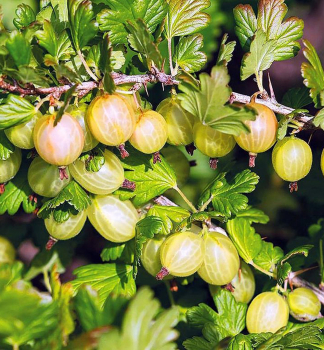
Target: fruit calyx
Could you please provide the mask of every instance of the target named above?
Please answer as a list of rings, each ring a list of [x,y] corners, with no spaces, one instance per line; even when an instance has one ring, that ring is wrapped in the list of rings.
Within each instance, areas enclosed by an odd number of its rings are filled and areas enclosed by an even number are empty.
[[[293,193],[294,191],[297,192],[298,190],[298,184],[296,180],[295,182],[291,182],[289,185],[290,193]]]
[[[121,187],[125,189],[128,189],[132,191],[135,191],[136,187],[136,183],[127,179],[125,179],[122,184]]]
[[[217,169],[218,159],[219,158],[210,158],[209,163],[211,169],[215,170]]]
[[[160,271],[157,273],[156,278],[158,280],[163,280],[163,278],[169,275],[169,272],[167,268],[163,267],[162,267]]]
[[[159,152],[155,152],[153,155],[153,164],[156,164],[157,162],[161,162],[160,152],[159,154]]]
[[[196,148],[194,144],[195,143],[190,143],[190,144],[185,146],[185,148],[188,154],[192,156],[193,155],[195,150],[196,150]]]
[[[62,167],[58,167],[59,171],[59,174],[60,180],[69,179],[69,176],[66,169],[66,166],[60,166]]]
[[[250,168],[255,167],[255,162],[257,155],[256,153],[249,152],[249,166]]]
[[[121,145],[117,146],[118,149],[122,158],[123,159],[127,158],[129,155],[129,154],[125,148],[125,144],[119,144]]]

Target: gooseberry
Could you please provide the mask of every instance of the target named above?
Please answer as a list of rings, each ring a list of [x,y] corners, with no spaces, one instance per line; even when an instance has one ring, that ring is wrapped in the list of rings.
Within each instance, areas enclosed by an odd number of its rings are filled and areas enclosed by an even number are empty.
[[[47,115],[37,120],[34,130],[34,139],[35,147],[39,155],[48,163],[59,166],[64,166],[68,165],[77,159],[83,150],[84,142],[84,133],[78,121],[68,113],[64,113],[57,125],[54,125],[55,119],[55,115]]]
[[[19,169],[21,164],[22,158],[21,150],[18,148],[16,146],[14,152],[11,153],[9,158],[5,160],[0,160],[0,184],[8,181],[14,177],[17,173]]]
[[[88,191],[95,194],[100,194],[102,195],[111,193],[118,189],[122,184],[124,180],[124,170],[120,161],[116,155],[109,151],[105,149],[104,154],[105,163],[102,166],[99,171],[95,172],[86,170],[84,161],[77,160],[73,163],[69,165],[69,169],[74,179],[83,187]]]
[[[139,216],[134,206],[129,200],[121,201],[117,195],[107,195],[105,196],[97,195],[92,198],[92,202],[87,211],[88,217],[91,223],[98,232],[105,238],[113,242],[125,242],[131,239],[135,236],[135,227],[138,220]]]
[[[255,164],[255,159],[258,153],[264,152],[268,150],[272,147],[276,140],[276,136],[278,127],[278,122],[275,115],[273,111],[264,105],[252,102],[246,106],[251,107],[257,112],[256,118],[254,121],[250,120],[244,122],[246,126],[250,129],[250,133],[242,133],[238,136],[235,136],[235,139],[238,145],[243,149],[249,152],[250,157],[249,166],[254,168]]]
[[[321,304],[318,298],[315,293],[311,290],[307,288],[301,287],[302,288],[297,288],[288,294],[288,303],[291,315],[297,319],[301,321],[308,321],[315,320],[318,316],[320,312],[321,308]]]
[[[158,106],[156,111],[162,115],[165,119],[167,124],[167,131],[168,137],[167,142],[172,145],[178,146],[183,145],[187,145],[193,142],[193,126],[195,122],[194,116],[182,108],[180,102],[177,98],[173,96],[162,101]]]
[[[312,164],[312,152],[310,146],[304,141],[293,136],[291,137],[286,137],[279,141],[278,141],[273,150],[272,155],[272,163],[275,171],[283,180],[291,182],[289,186],[291,192],[298,190],[297,182],[308,174],[311,168]]]
[[[288,322],[289,316],[289,310],[288,305],[284,298],[276,292],[263,292],[254,298],[251,303],[247,311],[246,318],[246,325],[249,333],[261,333],[270,332],[274,333],[281,328],[286,326]]]
[[[135,128],[134,132],[129,140],[133,147],[137,149],[143,153],[149,154],[157,152],[164,146],[167,140],[167,125],[165,120],[160,114],[152,110],[148,110],[141,113],[138,121]]]
[[[40,157],[36,157],[31,163],[29,167],[27,176],[29,184],[32,190],[37,194],[41,196],[48,197],[54,197],[65,187],[69,184],[71,180],[71,176],[69,176],[69,171],[67,168],[66,171],[67,177],[60,179],[60,172],[57,166],[50,164],[46,162]]]
[[[234,148],[236,143],[234,137],[231,135],[222,133],[218,131],[207,125],[197,122],[193,128],[193,136],[195,145],[201,153],[206,155],[211,158],[210,165],[214,170],[217,166],[217,158],[225,156]]]
[[[67,240],[74,237],[79,234],[83,227],[86,221],[87,217],[86,211],[84,210],[75,215],[70,214],[69,218],[65,221],[61,222],[57,222],[54,218],[52,214],[44,220],[46,228],[50,235],[52,237],[56,240]]]
[[[240,262],[237,251],[230,239],[219,232],[211,231],[204,235],[205,250],[204,261],[198,271],[199,276],[205,281],[210,284],[217,285],[225,285],[231,282],[239,270]]]
[[[191,275],[197,271],[203,262],[205,251],[204,241],[201,236],[189,231],[181,232],[170,235],[163,243],[161,247],[160,254],[162,269],[155,277],[160,280],[169,274],[180,277],[185,277]]]
[[[4,237],[0,236],[0,264],[3,263],[13,263],[15,259],[16,253],[15,249],[11,242],[7,239]]]

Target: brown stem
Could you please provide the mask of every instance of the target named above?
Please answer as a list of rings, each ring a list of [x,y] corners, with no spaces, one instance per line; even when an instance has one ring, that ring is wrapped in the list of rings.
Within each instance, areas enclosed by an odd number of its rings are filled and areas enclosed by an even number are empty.
[[[67,172],[67,168],[64,166],[62,166],[57,168],[59,169],[59,174],[60,180],[68,179],[69,177]]]
[[[51,250],[53,246],[57,243],[58,240],[54,238],[51,236],[50,236],[48,241],[45,247],[47,251],[48,250]]]
[[[216,170],[217,168],[218,158],[210,158],[209,163],[211,169]]]
[[[133,191],[136,189],[136,185],[135,182],[130,181],[126,179],[125,179],[122,184],[121,187],[125,189],[128,189]]]
[[[196,149],[195,145],[193,144],[195,143],[191,143],[191,144],[185,146],[187,153],[191,155],[191,157]]]
[[[162,267],[160,271],[157,273],[156,278],[157,280],[161,280],[165,277],[169,275],[169,271],[164,267]]]
[[[127,158],[129,155],[129,154],[125,148],[125,144],[119,144],[121,145],[117,146],[118,149],[122,158],[123,159]]]

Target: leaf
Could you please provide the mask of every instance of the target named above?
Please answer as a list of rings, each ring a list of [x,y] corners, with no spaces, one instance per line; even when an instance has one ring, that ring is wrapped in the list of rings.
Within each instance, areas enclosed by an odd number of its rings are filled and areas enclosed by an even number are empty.
[[[120,260],[126,263],[127,264],[131,264],[134,262],[134,258],[135,244],[134,240],[130,240],[130,241],[123,243],[121,243],[107,242],[105,247],[102,251],[100,256],[101,256],[102,261],[107,262],[111,261]]]
[[[128,21],[126,27],[129,32],[128,39],[130,45],[133,50],[138,52],[146,57],[146,64],[149,70],[151,69],[152,65],[160,67],[162,63],[162,57],[160,52],[157,46],[154,42],[153,36],[149,31],[145,23],[142,19],[137,19],[136,22]]]
[[[111,57],[112,49],[110,46],[109,38],[107,34],[101,43],[100,52],[99,66],[104,75],[103,80],[104,89],[110,94],[114,92],[116,88],[114,82],[114,81],[110,73],[112,72],[111,61]]]
[[[212,68],[211,76],[205,73],[200,74],[200,90],[196,91],[182,84],[179,87],[184,93],[178,95],[183,108],[192,114],[205,125],[208,125],[221,132],[238,136],[241,132],[245,132],[249,131],[243,121],[255,119],[255,111],[246,107],[239,107],[232,104],[227,104],[232,91],[228,85],[230,77],[229,77],[227,69],[225,66],[216,66]]]
[[[307,40],[303,40],[304,47],[303,53],[305,57],[309,62],[302,63],[301,70],[302,76],[304,79],[304,85],[310,89],[310,95],[317,109],[324,105],[324,74],[323,67],[321,63],[320,59],[315,49],[311,43]]]
[[[253,348],[251,343],[247,336],[243,335],[244,334],[240,334],[233,338],[230,344],[227,349],[228,350],[252,350]]]
[[[257,75],[262,71],[267,70],[271,65],[275,59],[275,49],[276,41],[267,39],[266,34],[262,30],[258,30],[255,35],[251,43],[250,52],[245,54],[242,60],[241,71],[241,80],[245,80],[254,74]]]
[[[174,307],[165,311],[161,312],[160,302],[153,298],[153,292],[144,286],[136,295],[129,305],[120,330],[115,332],[111,332],[102,337],[98,350],[106,350],[108,344],[111,349],[118,350],[135,350],[139,349],[154,350],[169,350],[176,349],[176,344],[172,343],[178,336],[178,332],[173,328],[177,325],[179,318],[179,311],[177,307]]]
[[[193,337],[185,340],[182,345],[183,345],[186,350],[213,350],[217,344],[213,343],[211,343],[202,337],[199,337],[195,336]]]
[[[143,245],[147,242],[147,240],[152,238],[156,235],[162,233],[163,227],[163,222],[161,218],[154,216],[148,216],[138,222],[136,226],[135,245],[135,253],[133,267],[133,276],[135,280],[137,273],[137,268],[140,263],[140,258],[142,254]]]
[[[0,105],[0,129],[4,129],[22,123],[29,121],[36,113],[35,107],[26,99],[16,95],[9,94],[4,104]]]
[[[88,0],[68,0],[68,9],[70,28],[72,36],[73,41],[76,51],[80,51],[83,47],[87,45],[91,39],[93,39],[96,35],[98,30],[98,26],[94,19],[94,14],[92,6],[92,2]]]
[[[257,31],[257,20],[254,11],[250,5],[244,5],[240,4],[235,7],[233,11],[236,26],[235,27],[235,32],[239,40],[241,45],[245,51],[249,50],[254,33]]]
[[[0,195],[0,215],[2,215],[6,212],[10,215],[15,215],[22,204],[23,210],[27,213],[32,213],[36,208],[36,203],[27,198],[34,193],[30,188],[27,179],[27,169],[21,168],[18,173],[10,182],[6,184],[4,193]]]
[[[313,248],[315,246],[311,245],[304,245],[295,248],[285,255],[280,261],[280,263],[282,263],[288,260],[292,257],[300,254],[305,256],[306,257],[308,256],[309,250]]]
[[[186,37],[181,37],[176,47],[175,53],[173,59],[177,66],[180,66],[184,70],[191,73],[199,71],[203,68],[207,61],[207,57],[205,53],[199,50],[203,47],[203,36],[198,34]]]
[[[170,40],[176,36],[183,36],[195,33],[207,26],[210,20],[210,16],[206,13],[202,11],[206,9],[210,6],[210,0],[169,0],[169,7],[166,20],[165,27],[165,34],[167,39]]]
[[[132,276],[133,267],[129,265],[111,263],[109,264],[95,264],[82,266],[73,271],[77,278],[71,282],[75,291],[78,291],[82,285],[89,285],[98,292],[99,298],[100,308],[102,308],[107,299],[112,292],[115,295],[121,295],[129,297],[135,294],[136,290],[135,282]]]
[[[5,289],[6,288],[14,284],[18,281],[22,279],[22,278],[24,267],[23,263],[19,261],[15,261],[14,263],[1,263],[0,266],[0,292],[4,291]]]
[[[226,42],[228,38],[228,34],[226,32],[223,37],[221,43],[219,52],[217,60],[217,65],[227,65],[232,59],[234,48],[235,50],[236,42],[234,41],[230,41],[232,42],[226,43]]]
[[[68,211],[75,210],[79,212],[86,209],[90,205],[91,201],[89,197],[79,184],[76,181],[72,180],[57,196],[45,202],[38,212],[38,216],[42,218],[47,218],[53,211],[61,209],[63,204],[68,205]]]
[[[83,161],[85,165],[85,169],[90,172],[98,172],[105,163],[104,152],[104,147],[100,144],[88,152],[82,154],[79,158],[79,160]]]
[[[187,210],[178,206],[166,206],[154,205],[154,206],[150,208],[147,214],[148,217],[153,216],[161,218],[163,225],[162,230],[159,234],[168,235],[175,228],[175,224],[179,223],[190,216],[190,212]]]
[[[69,343],[67,347],[65,348],[68,350],[97,350],[99,345],[100,340],[103,336],[105,334],[110,331],[111,331],[111,327],[107,326],[103,326],[101,327],[96,329],[85,333],[83,333],[75,338],[71,341]],[[42,350],[44,349],[40,349],[38,350]]]
[[[109,9],[102,10],[97,16],[97,21],[102,31],[108,31],[109,37],[113,45],[118,44],[127,44],[127,36],[128,34],[124,25],[129,21],[133,21],[141,18],[146,25],[149,33],[153,33],[158,25],[161,23],[166,14],[167,8],[167,2],[163,0],[104,0],[105,4],[109,5]]]
[[[255,231],[248,220],[244,218],[235,218],[228,221],[226,227],[228,233],[239,254],[243,260],[247,263],[252,263],[257,256],[260,252],[262,248],[262,240],[259,234],[255,233]]]
[[[248,198],[242,193],[249,193],[255,190],[255,186],[259,180],[259,176],[247,169],[236,175],[233,183],[229,184],[225,178],[226,173],[220,173],[206,189],[198,200],[198,207],[201,208],[207,200],[211,199],[215,211],[222,213],[228,218],[247,208]]]
[[[269,271],[273,272],[277,263],[281,260],[284,255],[283,251],[280,247],[276,246],[274,247],[272,243],[264,241],[262,241],[262,247],[260,252],[253,260],[255,264],[268,271]]]
[[[296,109],[299,109],[311,104],[312,101],[309,95],[309,89],[304,86],[300,87],[296,87],[288,90],[283,97],[282,102],[283,105]]]
[[[15,12],[17,17],[13,20],[14,25],[15,25],[18,30],[22,29],[28,26],[37,19],[34,11],[33,10],[29,5],[25,4],[19,4]]]
[[[313,122],[313,124],[317,127],[322,127],[320,128],[324,129],[324,109],[321,109],[316,115],[312,122]]]
[[[283,285],[285,281],[289,276],[290,272],[292,272],[292,268],[290,264],[286,262],[287,263],[279,264],[278,263],[277,270],[277,284],[282,285]]]
[[[31,45],[28,41],[23,35],[23,34],[17,31],[12,31],[9,38],[6,42],[6,48],[7,48],[17,67],[24,65],[29,65],[31,58]]]
[[[157,162],[154,165],[152,155],[146,155],[133,149],[128,149],[130,156],[120,161],[122,161],[124,168],[129,169],[129,171],[125,171],[125,178],[136,183],[136,190],[131,192],[124,189],[119,189],[114,193],[119,195],[122,200],[133,198],[133,203],[136,207],[146,203],[151,199],[162,194],[167,190],[176,186],[176,177],[174,171],[166,161],[161,156],[161,162]]]
[[[261,210],[260,209],[249,206],[248,205],[247,209],[239,211],[236,216],[238,218],[244,218],[248,220],[249,220],[250,224],[255,223],[265,224],[268,223],[269,219],[268,215],[267,215]]]
[[[10,158],[11,153],[13,153],[15,149],[15,146],[9,141],[4,132],[5,131],[0,131],[0,160],[6,160]]]

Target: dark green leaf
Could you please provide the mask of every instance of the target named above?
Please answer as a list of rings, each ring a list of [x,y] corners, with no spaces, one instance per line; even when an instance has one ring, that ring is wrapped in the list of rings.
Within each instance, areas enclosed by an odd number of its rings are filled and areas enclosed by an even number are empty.
[[[15,150],[15,146],[9,141],[4,132],[4,131],[1,130],[0,133],[0,160],[7,160],[14,151]]]
[[[308,105],[312,102],[312,100],[309,95],[309,89],[304,86],[302,87],[296,87],[291,89],[287,91],[283,97],[282,102],[283,105],[296,109],[300,109]]]
[[[232,59],[234,48],[235,50],[236,43],[237,42],[233,41],[226,43],[226,42],[228,38],[228,34],[227,33],[223,36],[217,60],[217,65],[227,65]]]
[[[36,113],[35,107],[26,99],[16,95],[9,94],[4,104],[1,105],[0,112],[0,129],[4,129],[22,123],[29,121]]]
[[[129,265],[112,263],[108,264],[99,264],[87,265],[77,268],[74,272],[76,279],[71,282],[76,292],[83,285],[89,285],[97,291],[99,296],[99,303],[101,309],[111,293],[115,295],[121,295],[129,297],[135,294],[136,290],[135,282],[132,276],[133,267]]]
[[[288,253],[282,258],[280,262],[282,263],[286,261],[295,255],[296,255],[300,254],[305,256],[306,257],[308,256],[309,250],[313,248],[313,245],[303,245],[305,246],[300,246],[295,248]]]
[[[253,348],[251,343],[247,336],[243,335],[244,334],[240,334],[233,338],[227,350],[252,350]]]
[[[33,10],[29,5],[23,3],[19,5],[18,6],[15,12],[17,17],[13,20],[14,25],[15,25],[18,30],[26,27],[30,24],[36,20],[36,16]]]
[[[121,243],[107,242],[104,249],[102,250],[101,255],[101,259],[105,262],[120,260],[126,263],[127,264],[131,264],[134,262],[134,258],[135,244],[134,240],[130,240],[130,241],[123,243]]]
[[[186,350],[213,350],[217,344],[218,343],[211,343],[202,337],[199,337],[195,336],[195,337],[185,340],[182,345],[183,345]]]
[[[9,69],[2,71],[6,74],[12,78],[24,84],[27,84],[31,82],[37,86],[38,85],[43,87],[47,87],[48,85],[48,80],[46,77],[46,71],[42,69],[38,69],[28,66],[21,66],[17,69]]]
[[[10,286],[14,284],[18,281],[22,279],[23,271],[25,266],[24,266],[22,262],[18,261],[13,262],[15,263],[1,263],[0,266],[0,292],[2,292],[5,288]]]
[[[101,45],[100,52],[99,66],[104,75],[103,81],[104,89],[110,94],[114,92],[116,87],[115,86],[114,81],[111,76],[112,67],[111,66],[111,57],[112,49],[110,46],[109,38],[107,34],[103,40]]]
[[[280,285],[284,284],[285,280],[287,279],[289,275],[292,270],[292,268],[290,264],[286,262],[287,263],[279,264],[278,263],[277,270],[277,283]]]
[[[144,1],[140,0],[103,0],[109,7],[109,9],[105,9],[100,12],[97,17],[97,20],[102,31],[108,31],[112,44],[126,44],[128,34],[124,25],[129,21],[133,21],[138,19],[142,19],[146,25],[150,33],[154,32],[156,28],[161,22],[166,15],[167,7],[167,2],[163,0],[148,0]]]
[[[28,41],[23,35],[23,34],[17,31],[13,31],[10,35],[9,39],[6,42],[6,48],[7,48],[17,67],[24,65],[29,65],[31,58],[31,45]]]

